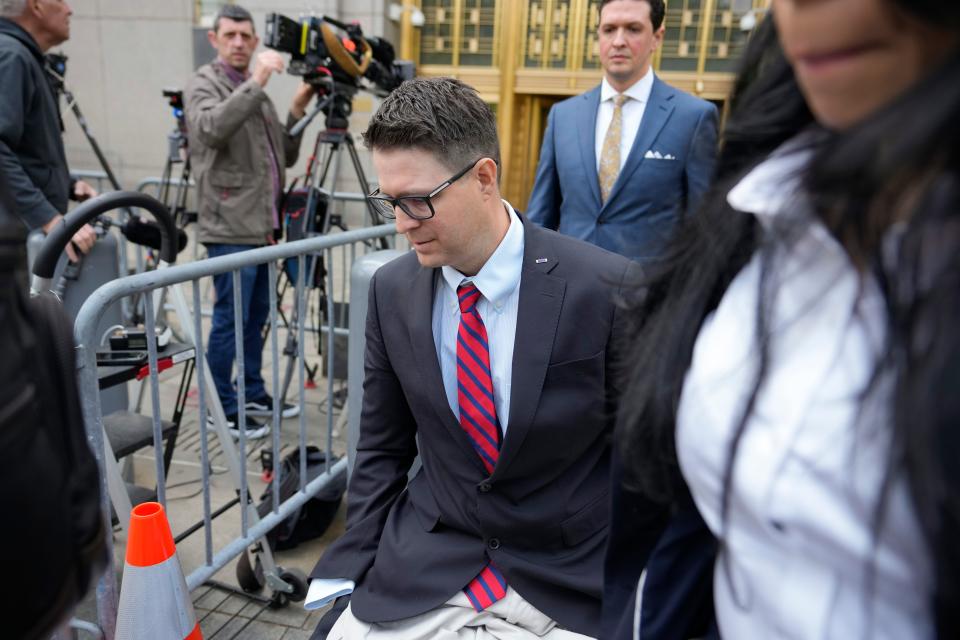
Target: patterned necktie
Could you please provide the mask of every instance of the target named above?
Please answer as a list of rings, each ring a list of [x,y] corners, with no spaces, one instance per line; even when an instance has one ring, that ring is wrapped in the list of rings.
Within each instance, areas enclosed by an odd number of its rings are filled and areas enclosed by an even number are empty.
[[[492,473],[499,457],[502,435],[496,412],[490,363],[488,338],[483,321],[476,308],[482,294],[471,282],[460,286],[457,290],[461,315],[457,338],[457,374],[460,423],[488,473]],[[506,595],[506,580],[492,562],[488,564],[463,590],[477,612],[481,611]]]
[[[606,202],[612,190],[620,171],[621,159],[620,153],[622,133],[622,106],[630,97],[619,93],[614,99],[614,110],[612,119],[606,133],[601,153],[600,167],[598,174],[602,202]]]

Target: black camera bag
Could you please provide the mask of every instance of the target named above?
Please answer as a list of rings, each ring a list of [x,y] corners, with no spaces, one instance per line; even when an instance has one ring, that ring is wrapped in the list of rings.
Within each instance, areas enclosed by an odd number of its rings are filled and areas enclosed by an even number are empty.
[[[309,500],[266,534],[267,542],[272,550],[292,549],[302,542],[320,537],[326,532],[336,515],[346,489],[346,474],[340,474],[324,487],[316,496]],[[283,458],[279,468],[261,495],[257,510],[261,519],[271,513],[273,505],[273,482],[279,482],[279,496],[281,503],[299,491],[300,481],[300,457],[298,448]],[[244,552],[239,556],[236,567],[237,579],[243,590],[251,593],[260,591],[265,583],[263,569],[259,554],[255,556],[252,564],[249,552]],[[307,446],[305,450],[307,457],[307,482],[316,478],[326,470],[326,454],[315,446]],[[332,456],[330,464],[334,464],[338,459]],[[260,548],[258,543],[252,550]]]
[[[316,496],[307,502],[267,534],[267,538],[272,548],[280,551],[294,548],[302,542],[322,536],[330,526],[340,506],[346,487],[345,474],[341,474],[328,483]],[[279,468],[261,496],[257,509],[261,519],[272,511],[273,482],[278,482],[281,503],[299,491],[300,484],[300,452],[299,448],[284,457]],[[326,471],[326,453],[314,446],[307,446],[305,450],[307,458],[307,484]],[[331,457],[331,466],[339,459]]]

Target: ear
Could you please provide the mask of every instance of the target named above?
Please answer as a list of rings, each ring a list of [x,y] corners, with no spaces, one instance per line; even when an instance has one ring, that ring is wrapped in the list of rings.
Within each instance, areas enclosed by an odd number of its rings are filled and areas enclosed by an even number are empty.
[[[251,51],[255,51],[259,45],[260,41],[259,37],[255,34],[254,35],[252,41],[252,47]]]
[[[498,167],[495,161],[490,158],[484,158],[476,164],[477,177],[481,188],[481,192],[485,194],[495,194],[498,184]]]
[[[654,38],[653,51],[656,51],[662,45],[665,33],[665,24],[661,24],[660,28],[654,32]]]
[[[217,49],[217,35],[215,31],[209,30],[207,33],[209,44],[215,49]]]

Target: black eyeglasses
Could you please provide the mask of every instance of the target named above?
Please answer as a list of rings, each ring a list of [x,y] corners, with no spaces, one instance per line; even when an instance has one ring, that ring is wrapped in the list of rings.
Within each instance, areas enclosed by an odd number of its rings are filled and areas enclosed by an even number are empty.
[[[380,193],[379,188],[372,193],[366,196],[376,212],[383,217],[391,220],[396,218],[395,207],[400,207],[409,217],[419,220],[426,220],[432,218],[435,214],[431,199],[436,197],[445,189],[465,175],[483,158],[474,161],[426,195],[415,195],[393,198]]]

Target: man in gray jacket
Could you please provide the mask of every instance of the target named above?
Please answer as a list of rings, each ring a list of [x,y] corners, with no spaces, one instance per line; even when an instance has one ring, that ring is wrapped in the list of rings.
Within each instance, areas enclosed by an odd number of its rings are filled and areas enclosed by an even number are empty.
[[[188,125],[190,154],[196,178],[199,219],[199,240],[204,243],[211,258],[274,243],[280,224],[278,206],[285,182],[284,168],[295,164],[301,140],[290,135],[288,130],[303,116],[314,90],[302,82],[292,101],[286,127],[281,126],[277,112],[263,89],[273,74],[284,72],[284,60],[276,51],[262,51],[254,61],[252,73],[248,71],[258,40],[250,13],[237,5],[225,5],[216,17],[208,37],[218,56],[213,62],[200,68],[185,88],[185,109]],[[261,373],[262,357],[262,329],[269,313],[269,282],[267,265],[243,268],[241,276],[246,412],[255,415],[272,415],[273,398],[267,393]],[[231,273],[214,276],[216,299],[208,345],[208,361],[231,431],[238,436],[238,401],[231,374],[236,354],[234,328],[233,281]],[[246,438],[263,438],[270,429],[251,417],[246,418]],[[283,403],[282,416],[296,416],[299,408]]]
[[[47,233],[59,223],[68,206],[68,198],[83,200],[96,195],[95,190],[84,182],[70,180],[62,139],[62,126],[56,95],[44,70],[44,53],[69,39],[71,9],[65,1],[0,0],[0,172],[6,176],[17,215],[30,230],[41,228]],[[96,237],[92,227],[84,226],[66,247],[71,260],[78,260],[77,250],[86,253],[94,244]]]

